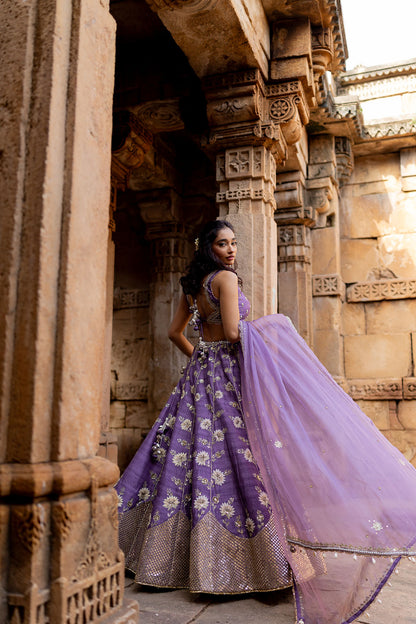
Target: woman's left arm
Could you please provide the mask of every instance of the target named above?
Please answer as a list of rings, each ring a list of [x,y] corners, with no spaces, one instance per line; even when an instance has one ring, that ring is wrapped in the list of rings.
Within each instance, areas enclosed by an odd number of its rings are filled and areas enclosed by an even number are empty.
[[[194,350],[194,347],[184,335],[183,332],[191,317],[191,313],[184,293],[182,293],[178,306],[169,328],[168,333],[169,338],[183,353],[189,357],[191,357]]]

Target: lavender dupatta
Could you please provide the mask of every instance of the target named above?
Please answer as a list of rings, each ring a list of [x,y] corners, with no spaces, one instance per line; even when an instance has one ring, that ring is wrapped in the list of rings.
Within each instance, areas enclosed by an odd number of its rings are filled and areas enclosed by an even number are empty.
[[[416,555],[416,471],[337,384],[296,331],[288,318],[282,315],[270,315],[251,322],[240,322],[243,358],[241,363],[243,404],[249,441],[269,494],[281,542],[294,575],[297,619],[299,624],[342,624],[352,622],[368,607],[386,582],[403,555]]]

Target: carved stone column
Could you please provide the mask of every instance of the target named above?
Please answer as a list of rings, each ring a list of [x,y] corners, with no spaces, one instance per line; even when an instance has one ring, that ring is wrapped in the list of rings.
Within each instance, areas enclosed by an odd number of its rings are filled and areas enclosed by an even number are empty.
[[[0,479],[0,594],[0,622],[18,624],[57,624],[79,622],[86,624],[102,621],[134,624],[138,618],[138,603],[123,605],[124,566],[117,535],[117,499],[111,487],[119,474],[116,465],[95,456],[100,436],[104,344],[110,166],[111,111],[113,82],[115,25],[103,0],[76,0],[72,2],[6,0],[0,4],[0,20],[8,36],[0,39],[0,56],[6,60],[0,68],[2,86],[7,94],[7,114],[0,135],[5,177],[2,193],[0,264],[0,384],[1,390]]]
[[[127,188],[131,174],[142,165],[146,153],[151,148],[153,140],[152,134],[140,121],[137,116],[128,111],[121,111],[113,116],[113,129],[111,169],[111,189],[109,213],[107,259],[106,300],[106,327],[103,382],[104,388],[102,399],[101,420],[101,434],[98,455],[117,462],[117,435],[109,431],[110,421],[111,358],[112,352],[113,304],[115,249],[113,236],[116,226],[114,216],[117,206],[117,194],[119,190],[123,191]]]
[[[339,202],[337,169],[338,163],[336,148],[336,138],[330,134],[312,135],[309,142],[309,160],[307,185],[310,207],[315,214],[316,224],[312,231],[312,258],[314,329],[314,349],[316,354],[332,374],[339,379],[344,377],[343,352],[343,342],[341,322],[341,309],[345,289],[340,274],[340,242],[339,219]]]
[[[252,318],[275,312],[277,308],[276,278],[277,272],[277,259],[276,228],[273,217],[275,208],[274,190],[276,181],[276,164],[285,161],[288,146],[299,140],[303,126],[308,118],[308,111],[301,81],[265,84],[258,70],[250,70],[209,78],[203,81],[208,104],[207,109],[211,130],[207,148],[216,151],[216,177],[219,189],[217,200],[220,216],[229,219],[236,227],[243,252],[239,256],[240,272],[244,282],[244,288],[252,304]]]
[[[178,380],[182,365],[188,360],[168,339],[167,331],[177,306],[181,292],[178,280],[185,271],[190,255],[189,243],[187,238],[188,228],[183,219],[181,201],[177,194],[170,188],[141,195],[138,202],[142,218],[146,224],[146,237],[152,242],[152,253],[151,260],[154,271],[154,278],[151,285],[149,315],[151,324],[150,333],[152,341],[151,348],[151,369],[149,373],[149,382],[148,399],[151,414],[156,417],[166,402],[167,398]]]

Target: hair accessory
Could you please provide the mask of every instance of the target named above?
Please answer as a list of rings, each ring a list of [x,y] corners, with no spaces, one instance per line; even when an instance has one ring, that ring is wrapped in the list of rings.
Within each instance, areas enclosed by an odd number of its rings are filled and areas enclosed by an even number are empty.
[[[195,251],[198,251],[199,247],[199,238],[197,237],[194,242],[195,246]]]

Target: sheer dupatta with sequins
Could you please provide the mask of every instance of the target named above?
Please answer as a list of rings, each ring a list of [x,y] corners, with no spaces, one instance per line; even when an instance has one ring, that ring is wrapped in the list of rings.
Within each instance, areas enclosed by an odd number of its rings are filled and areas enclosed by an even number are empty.
[[[342,624],[352,622],[371,604],[403,556],[414,556],[416,552],[416,471],[396,448],[391,445],[370,420],[332,378],[296,331],[288,318],[282,315],[271,315],[252,322],[241,322],[243,405],[250,444],[268,491],[286,557],[293,571],[298,622],[304,624]]]

